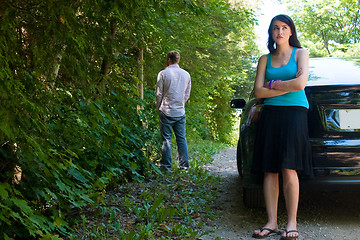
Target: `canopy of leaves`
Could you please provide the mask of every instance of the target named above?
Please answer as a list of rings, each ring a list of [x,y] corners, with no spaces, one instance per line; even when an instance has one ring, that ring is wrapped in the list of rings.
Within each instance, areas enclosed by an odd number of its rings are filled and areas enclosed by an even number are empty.
[[[181,66],[191,73],[193,86],[187,110],[189,136],[225,141],[232,128],[232,116],[228,101],[234,96],[234,88],[237,95],[246,95],[250,88],[251,66],[255,46],[252,40],[255,19],[251,11],[241,3],[230,5],[224,0],[134,0],[130,1],[110,0],[91,1],[87,0],[69,1],[13,0],[0,2],[0,99],[1,103],[0,116],[1,170],[0,183],[0,238],[11,239],[51,238],[56,239],[57,234],[66,235],[72,223],[71,214],[75,214],[88,204],[101,202],[107,186],[132,179],[140,179],[156,169],[156,161],[159,157],[158,124],[154,101],[154,91],[156,76],[166,62],[166,53],[175,48],[182,53]],[[14,180],[14,168],[21,172],[21,181]],[[144,86],[145,92],[143,100],[138,92],[140,83]]]
[[[359,51],[354,51],[354,48],[359,49],[359,33],[360,20],[359,16],[360,10],[360,1],[348,0],[339,0],[335,1],[331,0],[319,0],[309,1],[297,0],[295,1],[289,1],[290,10],[293,12],[293,18],[304,38],[312,56],[340,56],[345,55],[352,56],[354,52],[359,53]]]

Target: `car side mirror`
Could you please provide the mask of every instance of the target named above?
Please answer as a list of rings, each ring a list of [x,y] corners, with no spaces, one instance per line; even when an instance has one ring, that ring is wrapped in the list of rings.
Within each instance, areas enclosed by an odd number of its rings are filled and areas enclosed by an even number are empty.
[[[231,99],[230,107],[236,109],[244,109],[245,105],[246,105],[246,101],[243,99],[233,99],[232,101]]]

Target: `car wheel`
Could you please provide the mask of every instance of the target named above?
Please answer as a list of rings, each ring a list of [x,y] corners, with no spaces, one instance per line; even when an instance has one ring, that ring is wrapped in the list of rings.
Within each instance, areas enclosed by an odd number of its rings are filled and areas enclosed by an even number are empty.
[[[245,207],[250,208],[255,208],[264,207],[264,198],[262,188],[243,188],[243,199]]]
[[[238,172],[241,178],[243,177],[243,171],[242,160],[241,155],[242,157],[241,148],[240,141],[238,141],[236,156],[237,162],[237,166]]]

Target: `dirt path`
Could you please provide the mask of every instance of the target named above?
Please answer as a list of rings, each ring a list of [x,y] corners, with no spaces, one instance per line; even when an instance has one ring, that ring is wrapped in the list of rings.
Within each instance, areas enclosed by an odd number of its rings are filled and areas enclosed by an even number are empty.
[[[298,219],[298,228],[300,235],[299,239],[305,239],[336,240],[340,239],[353,240],[360,239],[360,192],[305,192],[301,191],[300,196]],[[266,214],[265,209],[248,209],[244,207],[242,200],[242,193],[241,180],[238,175],[236,165],[236,148],[228,148],[214,156],[214,162],[206,167],[212,172],[221,176],[224,180],[221,186],[222,190],[222,194],[216,203],[216,208],[219,209],[219,218],[214,220],[210,225],[204,227],[204,231],[211,231],[211,234],[202,238],[205,240],[226,240],[253,239],[251,236],[253,230],[262,226],[266,223]],[[280,200],[279,207],[279,226],[282,230],[286,224],[286,214],[283,200]],[[266,239],[280,239],[279,235]]]

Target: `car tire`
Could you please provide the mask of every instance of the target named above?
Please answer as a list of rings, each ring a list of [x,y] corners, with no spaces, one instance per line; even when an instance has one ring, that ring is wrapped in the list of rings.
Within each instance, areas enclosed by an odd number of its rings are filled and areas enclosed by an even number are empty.
[[[239,175],[242,179],[243,176],[243,168],[242,157],[241,157],[242,155],[240,141],[238,141],[237,148],[236,156],[237,162],[237,167]]]
[[[262,188],[243,188],[243,199],[245,207],[250,208],[255,208],[264,207],[264,198]]]

